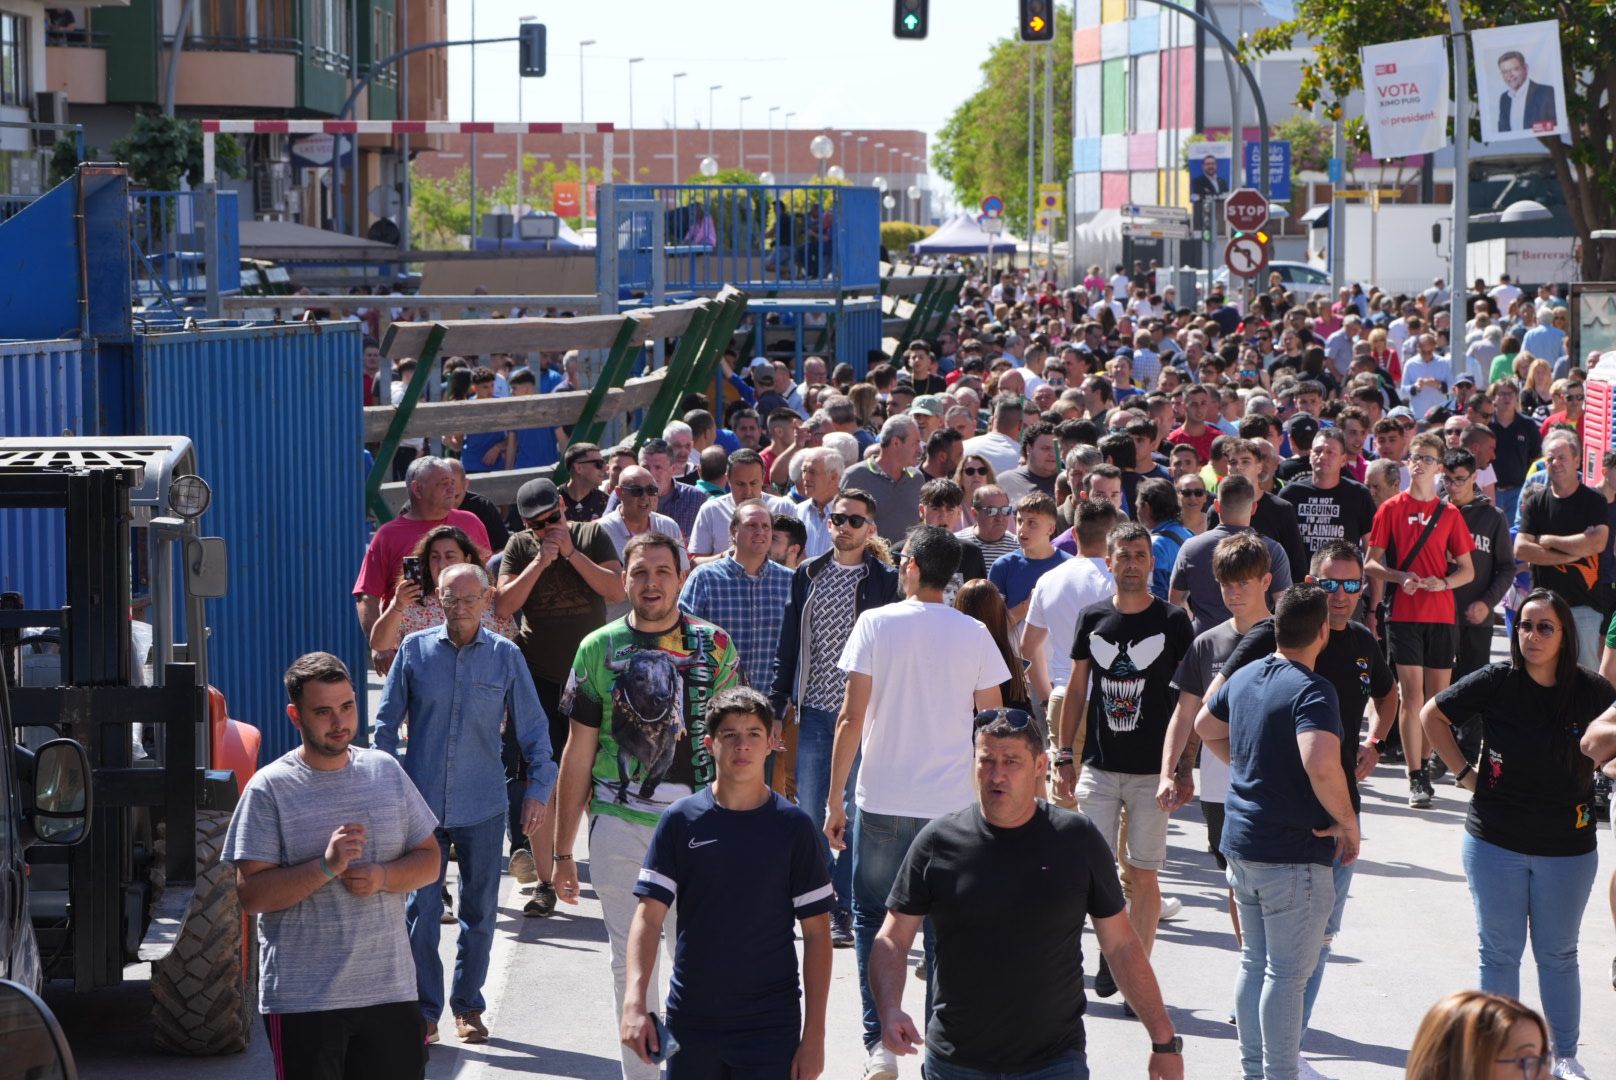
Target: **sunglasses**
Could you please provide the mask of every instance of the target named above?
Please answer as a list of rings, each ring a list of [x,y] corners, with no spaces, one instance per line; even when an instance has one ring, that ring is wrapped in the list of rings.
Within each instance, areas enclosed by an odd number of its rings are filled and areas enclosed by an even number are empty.
[[[974,507],[975,512],[979,515],[987,517],[1010,517],[1014,515],[1014,508],[1007,506],[1002,507]]]
[[[1344,579],[1320,578],[1313,581],[1327,593],[1332,594],[1342,591],[1349,595],[1358,594],[1365,586],[1363,579]]]
[[[618,490],[620,497],[633,498],[653,496],[659,492],[655,485],[623,485],[619,484]]]
[[[1581,402],[1585,400],[1584,394],[1567,394],[1564,399],[1568,402]]]
[[[870,519],[864,515],[858,514],[833,513],[829,515],[830,522],[837,526],[850,526],[856,529],[864,527]]]
[[[1553,637],[1560,630],[1556,623],[1544,620],[1536,622],[1528,621],[1521,621],[1517,623],[1517,629],[1523,634],[1531,633],[1543,638]]]
[[[1209,495],[1207,489],[1203,488],[1196,488],[1192,489],[1184,489],[1179,492],[1180,498],[1205,498]]]
[[[1028,727],[1033,723],[1033,718],[1027,711],[1013,708],[999,708],[979,712],[973,720],[973,734],[1002,720],[1014,729],[1019,731]]]
[[[963,468],[963,475],[972,476],[986,476],[990,470],[986,466],[976,467],[968,466]]]
[[[604,467],[605,463],[603,459],[579,459],[574,464],[579,466],[584,465],[599,467]]]
[[[526,523],[529,529],[536,531],[542,530],[561,521],[561,513],[556,513],[541,519],[526,519]]]

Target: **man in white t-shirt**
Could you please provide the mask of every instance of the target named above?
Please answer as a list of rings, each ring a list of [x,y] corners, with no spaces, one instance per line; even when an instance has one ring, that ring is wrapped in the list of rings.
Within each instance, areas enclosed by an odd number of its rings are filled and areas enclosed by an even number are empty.
[[[1029,660],[1029,681],[1036,703],[1041,703],[1046,726],[1049,718],[1059,716],[1071,670],[1072,640],[1079,614],[1086,608],[1110,596],[1114,590],[1114,581],[1105,557],[1106,537],[1123,517],[1113,502],[1094,498],[1078,501],[1073,530],[1080,556],[1053,569],[1038,580],[1029,599],[1022,642],[1022,655]]]
[[[963,444],[964,457],[979,456],[993,466],[995,475],[1014,470],[1019,465],[1021,449],[1019,439],[1024,419],[1024,405],[1020,395],[1001,393],[994,398],[990,429],[988,433],[968,439]]]
[[[846,850],[848,821],[842,798],[856,756],[863,750],[855,796],[858,819],[853,856],[853,904],[867,1062],[861,1080],[898,1080],[895,1055],[882,1044],[882,1025],[868,980],[869,951],[886,916],[886,902],[911,841],[930,820],[971,804],[974,799],[972,758],[958,749],[969,744],[975,713],[1002,705],[1001,684],[1011,677],[1000,650],[982,623],[942,603],[942,594],[959,564],[962,543],[944,528],[918,525],[908,533],[898,571],[906,600],[860,613],[837,665],[849,674],[835,737],[825,830],[833,849]],[[934,964],[930,930],[924,939],[928,965]]]

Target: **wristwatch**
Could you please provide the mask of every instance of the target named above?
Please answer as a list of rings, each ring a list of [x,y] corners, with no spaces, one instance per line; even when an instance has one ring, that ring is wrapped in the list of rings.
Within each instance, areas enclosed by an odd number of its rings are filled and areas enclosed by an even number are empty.
[[[1164,1043],[1152,1043],[1152,1054],[1168,1054],[1181,1055],[1183,1050],[1183,1039],[1181,1035],[1175,1034],[1170,1040]]]
[[[1379,755],[1384,756],[1385,752],[1385,741],[1376,737],[1371,737],[1366,740],[1366,746],[1373,749]]]

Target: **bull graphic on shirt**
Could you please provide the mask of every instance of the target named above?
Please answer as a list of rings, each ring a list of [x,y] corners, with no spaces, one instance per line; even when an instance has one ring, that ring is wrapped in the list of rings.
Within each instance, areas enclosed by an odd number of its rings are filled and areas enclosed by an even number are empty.
[[[1140,718],[1146,682],[1145,672],[1164,652],[1166,645],[1165,634],[1156,633],[1134,643],[1114,643],[1098,634],[1091,635],[1090,651],[1095,663],[1100,667],[1101,705],[1109,730],[1119,733],[1136,731]]]
[[[621,658],[606,661],[606,666],[615,676],[612,693],[611,734],[616,743],[619,780],[616,786],[616,802],[625,804],[636,762],[641,769],[638,798],[649,801],[674,762],[676,749],[685,727],[682,709],[685,694],[684,672],[702,661],[701,655],[677,656],[658,649],[641,649]]]

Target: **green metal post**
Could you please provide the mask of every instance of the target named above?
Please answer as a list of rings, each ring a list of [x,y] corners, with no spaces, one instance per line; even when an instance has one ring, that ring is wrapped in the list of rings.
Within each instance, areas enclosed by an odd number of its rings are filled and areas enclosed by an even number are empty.
[[[687,391],[689,375],[694,368],[714,319],[722,308],[718,303],[708,301],[693,316],[668,363],[662,385],[639,426],[635,444],[636,449],[652,434],[661,432],[673,416],[679,401]]]
[[[436,324],[430,332],[416,360],[416,366],[399,406],[394,415],[366,483],[366,504],[380,523],[385,523],[394,517],[381,496],[381,487],[391,468],[392,462],[414,410],[428,384],[443,340],[447,332],[444,326]]]
[[[717,296],[722,305],[714,316],[695,367],[691,372],[686,391],[699,391],[712,382],[715,370],[745,313],[748,297],[744,291],[730,287],[728,297],[721,293]],[[715,400],[715,413],[721,412],[721,404]]]
[[[632,367],[632,357],[643,345],[637,338],[639,320],[625,317],[617,337],[609,352],[607,361],[591,392],[577,423],[573,426],[568,445],[579,442],[597,442],[605,427],[605,422],[597,419],[610,390],[622,385]],[[559,464],[555,475],[557,484],[564,482],[567,476],[564,466]]]
[[[895,352],[895,356],[901,356],[912,342],[919,336],[930,316],[940,278],[936,274],[928,279],[921,293],[914,302],[914,309],[901,334]]]

